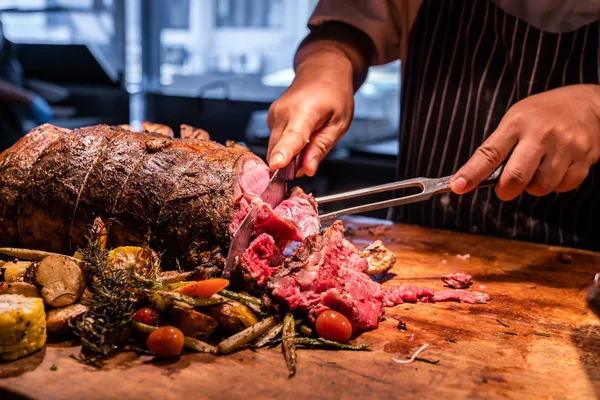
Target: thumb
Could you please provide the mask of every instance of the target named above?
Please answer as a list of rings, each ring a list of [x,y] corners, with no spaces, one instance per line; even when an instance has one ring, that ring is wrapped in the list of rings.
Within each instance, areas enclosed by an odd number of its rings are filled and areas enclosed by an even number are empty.
[[[460,195],[469,192],[478,186],[481,182],[489,177],[500,165],[507,157],[517,143],[517,136],[512,134],[507,134],[506,131],[498,129],[481,145],[463,167],[457,172],[452,180],[450,188],[455,193]]]
[[[281,135],[280,139],[274,146],[271,152],[269,164],[272,169],[279,169],[288,165],[295,156],[301,152],[304,147],[308,144],[311,134],[315,131],[317,127],[313,119],[309,118],[306,114],[299,113],[289,120]]]

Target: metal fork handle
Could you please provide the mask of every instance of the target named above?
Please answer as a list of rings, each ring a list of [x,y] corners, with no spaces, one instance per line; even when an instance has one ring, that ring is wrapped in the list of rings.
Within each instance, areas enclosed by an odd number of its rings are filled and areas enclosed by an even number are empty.
[[[348,208],[321,215],[319,221],[324,222],[336,219],[342,216],[355,214],[417,202],[428,200],[433,196],[441,193],[450,191],[450,183],[455,175],[451,175],[440,178],[417,178],[380,185],[322,197],[315,199],[319,204],[359,197],[372,194],[412,187],[419,187],[423,190],[419,193],[402,197]],[[492,186],[497,183],[504,167],[500,166],[492,175],[478,185],[477,188]]]

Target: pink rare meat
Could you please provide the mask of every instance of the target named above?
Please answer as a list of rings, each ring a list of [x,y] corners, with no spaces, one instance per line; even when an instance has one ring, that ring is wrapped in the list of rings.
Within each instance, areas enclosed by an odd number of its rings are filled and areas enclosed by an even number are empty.
[[[254,225],[256,234],[267,233],[274,237],[278,245],[284,245],[290,241],[295,241],[300,242],[309,236],[318,233],[320,225],[316,204],[313,197],[303,192],[299,187],[295,187],[288,198],[282,202],[273,210],[267,203],[261,203]]]
[[[355,331],[361,331],[375,328],[383,311],[383,292],[379,284],[371,280],[365,272],[367,268],[367,262],[358,255],[357,248],[343,237],[344,228],[342,222],[338,220],[321,235],[310,236],[293,254],[273,276],[268,284],[268,290],[274,300],[285,304],[292,310],[300,310],[307,313],[312,322],[320,312],[330,309],[340,312],[349,318]]]
[[[472,304],[477,303],[486,303],[490,300],[490,296],[486,293],[474,291],[456,290],[449,289],[451,290],[446,290],[435,293],[433,297],[433,302],[456,301],[463,303],[468,303]]]
[[[454,274],[449,274],[441,276],[441,280],[445,283],[446,286],[456,289],[465,289],[471,286],[472,284],[471,280],[473,276],[463,273],[456,273]]]
[[[243,280],[250,285],[247,286],[254,288],[260,288],[264,287],[266,283],[273,273],[284,260],[272,237],[267,234],[261,234],[250,244],[249,248],[245,251],[239,264],[238,269]]]

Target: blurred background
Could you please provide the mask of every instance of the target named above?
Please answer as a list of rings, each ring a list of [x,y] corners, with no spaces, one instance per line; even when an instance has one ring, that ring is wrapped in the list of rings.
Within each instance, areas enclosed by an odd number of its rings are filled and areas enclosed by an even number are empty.
[[[181,123],[203,128],[211,134],[211,139],[223,143],[228,139],[243,142],[264,158],[269,132],[266,125],[267,108],[290,84],[294,76],[292,63],[295,50],[308,31],[306,23],[318,0],[0,0],[0,81],[26,90],[29,97],[24,103],[9,97],[0,99],[0,152],[33,127],[48,118],[52,124],[69,128],[100,124],[129,124],[138,129],[142,120],[169,125],[177,134]],[[316,178],[302,180],[301,185],[317,195],[393,181],[398,145],[400,65],[395,63],[371,69],[367,82],[356,95],[355,117],[349,132],[324,162]],[[384,216],[383,211],[372,216]]]

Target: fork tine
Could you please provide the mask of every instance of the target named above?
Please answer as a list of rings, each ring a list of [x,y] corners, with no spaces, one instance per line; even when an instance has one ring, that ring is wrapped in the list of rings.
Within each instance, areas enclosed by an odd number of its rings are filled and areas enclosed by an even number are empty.
[[[428,179],[424,178],[417,178],[396,182],[365,188],[354,190],[332,195],[323,196],[315,199],[318,204],[320,204],[353,198],[400,189],[412,187],[418,187],[422,190],[425,190],[425,185]]]
[[[432,197],[433,193],[424,191],[420,193],[393,199],[381,201],[363,205],[357,206],[335,211],[325,214],[319,215],[320,223],[336,219],[342,216],[355,214],[387,208],[426,200]]]

